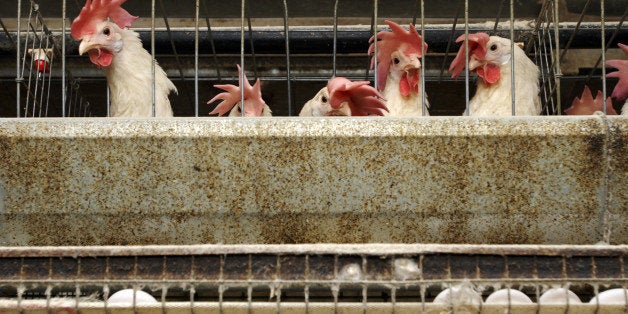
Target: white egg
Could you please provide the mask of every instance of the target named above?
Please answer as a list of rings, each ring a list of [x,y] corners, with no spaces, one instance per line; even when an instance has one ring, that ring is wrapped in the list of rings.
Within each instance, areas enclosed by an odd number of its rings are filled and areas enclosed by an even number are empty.
[[[567,289],[563,288],[553,288],[544,292],[539,299],[539,303],[544,304],[578,304],[582,303],[579,297],[573,292]]]
[[[133,289],[125,289],[116,292],[109,297],[107,301],[108,303],[113,304],[133,305]],[[159,303],[153,296],[141,290],[136,290],[136,297],[135,304],[146,304]]]
[[[617,289],[612,289],[604,291],[600,293],[595,297],[591,299],[589,303],[596,304],[599,298],[599,304],[627,304],[628,293],[628,289],[616,288]]]
[[[482,302],[482,298],[479,292],[478,292],[470,285],[461,284],[453,286],[442,291],[437,295],[433,301],[433,303],[440,304],[450,304],[455,306],[464,305],[468,305],[479,306]]]
[[[529,304],[533,303],[530,298],[519,290],[511,289],[501,289],[494,292],[486,298],[485,304],[509,304],[509,299],[508,294],[510,294],[510,304]]]

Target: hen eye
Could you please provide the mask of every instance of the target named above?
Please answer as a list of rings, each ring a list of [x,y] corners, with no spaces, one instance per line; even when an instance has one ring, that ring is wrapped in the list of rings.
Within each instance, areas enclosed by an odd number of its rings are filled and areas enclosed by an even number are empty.
[[[328,99],[327,101],[327,97],[323,96],[322,98],[322,102],[327,103]]]
[[[103,30],[103,34],[107,36],[111,35],[110,34],[110,29],[107,27],[106,26]]]
[[[497,46],[498,45],[494,44],[492,46],[491,44],[490,50],[493,51],[497,50]]]
[[[400,60],[398,58],[394,58],[393,62],[394,60],[394,64],[399,64]]]

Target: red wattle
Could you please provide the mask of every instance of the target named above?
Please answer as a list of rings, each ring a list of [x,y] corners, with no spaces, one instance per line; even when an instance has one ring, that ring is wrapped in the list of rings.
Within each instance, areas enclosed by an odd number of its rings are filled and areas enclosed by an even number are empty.
[[[110,65],[112,61],[114,55],[106,50],[97,49],[93,49],[88,52],[91,62],[95,64],[100,68],[102,66],[106,67]]]
[[[493,84],[499,80],[500,76],[500,70],[499,66],[489,63],[482,67],[478,67],[476,72],[484,81],[487,85]]]
[[[408,76],[408,72],[404,73],[401,78],[399,85],[399,89],[402,96],[406,97],[412,93],[418,93],[418,86],[419,76],[417,71],[412,71],[414,72],[410,72],[410,76]]]

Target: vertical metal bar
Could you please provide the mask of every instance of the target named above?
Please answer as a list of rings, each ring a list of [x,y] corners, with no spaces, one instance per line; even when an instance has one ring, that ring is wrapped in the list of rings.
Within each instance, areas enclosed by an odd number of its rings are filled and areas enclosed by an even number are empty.
[[[423,267],[424,255],[420,255],[419,258],[419,266],[418,264],[419,270],[419,279],[421,283],[419,287],[420,291],[421,307],[421,313],[426,313],[426,305],[425,298],[426,288],[424,284]],[[469,0],[465,0],[466,3]],[[464,10],[467,11],[469,10]]]
[[[34,61],[31,56],[29,64],[29,75],[26,93],[28,94],[26,96],[24,117],[28,117],[28,112],[31,93],[32,95],[31,88],[33,73]],[[27,30],[30,29],[33,33],[33,37],[31,45],[31,51],[34,51],[35,47],[35,42],[37,38],[36,29],[39,20],[35,19],[35,26],[32,25],[32,21],[33,3],[31,0],[31,6],[29,12],[29,16],[27,26]],[[27,33],[23,56],[22,70],[22,74],[24,74],[28,51],[28,39],[31,35]]]
[[[554,42],[555,46],[554,53],[555,51],[554,70],[554,86],[556,93],[556,102],[557,112],[554,113],[560,115],[562,114],[561,97],[561,91],[560,87],[562,74],[560,64],[560,52],[559,29],[559,5],[558,0],[553,0],[554,4],[554,15],[553,19],[554,33]]]
[[[215,44],[213,36],[213,33],[211,29],[211,25],[209,19],[209,15],[207,7],[204,0],[202,3],[205,4],[203,7],[205,15],[205,19],[208,31],[208,33],[211,49],[213,56],[214,66],[215,64],[218,80],[221,81],[222,79],[220,69],[220,65],[219,65],[217,57]]]
[[[51,84],[52,76],[51,78],[52,73],[52,69],[54,65],[54,52],[53,52],[50,57],[50,65],[49,65],[51,70],[48,73],[48,83],[46,100],[45,115],[43,116],[47,117],[48,115],[49,104],[50,96]],[[40,113],[40,118],[41,116],[41,111]]]
[[[200,1],[196,0],[195,3],[195,62],[195,71],[194,78],[195,94],[194,98],[195,104],[195,117],[199,117],[199,74],[198,76],[199,68],[199,17]]]
[[[281,313],[281,286],[276,286],[275,288],[276,304],[276,313]],[[278,254],[276,257],[276,278],[280,281],[282,281],[281,266],[281,255]]]
[[[334,277],[333,275],[334,280],[334,284],[332,284],[332,290],[334,305],[334,313],[338,313],[338,297],[340,290],[340,284],[338,281],[339,278],[338,273],[339,268],[338,266],[338,262],[339,260],[338,255],[334,255],[334,269],[333,267],[334,273]],[[334,288],[338,290],[334,291]]]
[[[152,117],[156,117],[156,82],[155,69],[156,65],[155,50],[155,0],[151,0],[151,54],[152,60],[151,64],[152,86]]]
[[[17,42],[16,65],[16,117],[20,117],[21,90],[20,86],[21,84],[20,61],[20,57],[21,53],[20,49],[21,43],[20,45],[21,37],[21,0],[17,0],[17,36],[16,40]]]
[[[420,6],[419,0],[417,0],[414,2],[413,11],[412,24],[416,26],[417,12]]]
[[[185,77],[182,63],[179,56],[174,40],[168,18],[168,16],[163,4],[163,0],[159,0],[160,9],[162,13],[163,19],[166,29],[167,34],[169,39],[172,51],[177,65],[177,69],[179,73],[179,78],[183,85],[182,89],[185,96],[188,104],[192,104],[192,96],[190,96],[188,86],[185,82]],[[155,60],[155,64],[157,63]]]
[[[194,313],[195,305],[195,284],[191,284],[190,286],[190,290],[189,297],[190,301],[191,313]],[[165,304],[165,300],[162,302]],[[165,305],[163,306],[165,307]]]
[[[247,297],[248,309],[249,313],[252,313],[253,308],[252,307],[252,289],[253,291],[252,282],[253,277],[252,274],[252,255],[250,254],[248,255],[247,272]]]
[[[425,40],[424,7],[424,0],[420,0],[421,14],[421,34],[422,38],[421,51],[421,90],[422,94],[421,105],[422,116],[426,116],[427,110],[425,86],[425,53],[426,55],[425,46]]]
[[[106,107],[107,112],[106,113],[107,117],[110,117],[110,90],[108,85],[107,84],[106,91],[106,95],[107,109]]]
[[[450,35],[445,52],[445,54],[443,58],[443,62],[442,62],[438,81],[441,83],[444,72],[446,65],[447,60],[451,46],[454,40],[454,37],[457,24],[461,7],[462,2],[458,2],[458,4],[456,8],[456,12],[454,18]]]
[[[310,278],[310,272],[309,255],[305,255],[305,269],[304,280],[306,284],[304,288],[304,292],[305,312],[309,314],[309,284],[306,283],[309,282]]]
[[[511,50],[511,61],[510,59],[511,65],[511,104],[512,116],[516,116],[515,92],[515,54],[514,31],[514,0],[510,0],[510,28]]]
[[[560,56],[560,60],[562,60],[569,49],[577,33],[584,18],[584,16],[586,12],[591,1],[592,0],[587,0],[579,16],[579,18],[572,33],[567,42],[565,46],[565,48],[563,52]],[[556,18],[555,28],[559,27],[556,23],[558,23],[558,20]],[[556,9],[558,5],[557,2],[559,1],[554,1],[555,5]]]
[[[76,284],[75,291],[75,303],[74,308],[77,314],[79,312],[78,310],[79,306],[81,290],[81,286],[78,284]]]
[[[283,0],[284,12],[284,29],[286,38],[285,43],[286,55],[287,79],[288,111],[288,115],[291,116],[292,114],[292,103],[291,82],[291,76],[290,53],[290,48],[289,44],[290,40],[289,31],[288,19],[289,15],[288,10],[287,1]]]
[[[373,21],[374,46],[374,85],[377,90],[378,88],[378,40],[377,36],[378,26],[378,0],[373,0]]]
[[[362,283],[362,299],[363,313],[367,313],[368,297],[368,290],[367,285],[366,283]],[[367,272],[367,259],[365,255],[362,256],[361,275],[362,273],[360,280],[363,280],[365,274],[366,276]]]
[[[549,97],[550,99],[552,94],[548,95],[548,89],[547,85],[551,85],[551,81],[549,77],[546,80],[546,74],[544,69],[551,70],[547,61],[547,56],[546,51],[543,51],[544,46],[544,28],[543,31],[543,36],[537,36],[538,44],[535,41],[536,48],[534,52],[536,61],[538,65],[541,69],[540,73],[541,75],[541,81],[544,99],[545,103],[549,103]],[[547,110],[546,114],[549,114],[549,110]]]
[[[605,1],[601,0],[600,5],[601,30],[601,61],[602,61],[601,65],[602,75],[601,73],[602,87],[603,99],[604,105],[607,96],[606,75],[606,68],[605,64],[606,58],[605,53],[606,55],[606,50],[605,27]],[[603,111],[606,116],[607,113],[607,107],[605,104],[603,107]],[[609,239],[604,239],[608,243]],[[606,234],[605,237],[606,238]]]
[[[505,0],[501,0],[499,5],[498,10],[495,21],[493,31],[494,32],[497,30],[500,18],[501,18],[501,14],[503,9],[503,7]]]
[[[62,117],[65,117],[66,101],[67,90],[66,81],[66,22],[66,0],[62,0],[62,54],[61,58],[62,66],[62,103],[61,101],[62,107]]]
[[[73,116],[77,117],[76,116],[77,108],[81,105],[80,101],[82,101],[82,96],[79,96],[79,92],[80,84],[77,82],[76,81],[75,87],[74,98],[75,96],[74,107],[72,112]]]
[[[220,259],[219,282],[219,292],[218,290],[219,296],[219,312],[223,314],[223,309],[224,289],[225,291],[224,282],[224,265],[226,257],[226,255],[220,255]]]
[[[364,80],[370,80],[369,75],[371,64],[371,58],[372,57],[368,56],[367,61],[367,65],[365,73],[365,77]],[[374,40],[373,42],[375,49],[377,49],[377,44],[378,46],[377,39],[377,33],[375,32],[373,36]],[[373,14],[371,17],[371,30],[375,29],[375,19]],[[376,50],[372,53],[374,53],[373,57],[375,62],[377,62],[377,55],[375,52]],[[377,84],[375,82],[375,88],[377,88]]]
[[[257,67],[256,57],[255,53],[254,44],[254,35],[253,33],[250,14],[248,10],[248,5],[245,9],[247,10],[247,21],[249,36],[249,41],[251,52],[253,66],[254,78],[256,79],[259,77]]]
[[[35,71],[37,72],[36,76],[36,80],[35,91],[33,99],[33,108],[32,117],[35,117],[36,115],[37,97],[39,92],[38,87],[41,78],[41,90],[39,106],[40,106],[40,113],[41,111],[41,106],[43,99],[45,78],[45,74],[39,71],[38,67],[33,63],[35,66]],[[39,37],[39,42],[38,47],[36,51],[40,54],[42,50],[43,39],[45,35],[43,22],[42,20],[41,29],[41,34]]]
[[[464,43],[465,47],[465,100],[466,104],[465,109],[465,115],[468,116],[470,115],[469,103],[470,97],[469,74],[469,45],[468,41],[469,33],[469,0],[464,0],[465,2],[464,7],[465,5],[465,39]]]
[[[246,1],[242,0],[241,3],[241,19],[240,42],[240,55],[241,73],[239,73],[239,83],[241,96],[240,100],[241,112],[241,116],[244,117],[245,115],[244,89],[243,86],[245,69],[244,60],[245,47],[244,44],[245,43],[244,38],[245,9]]]
[[[333,29],[333,64],[332,77],[335,77],[337,72],[336,57],[337,59],[337,39],[338,17],[338,6],[339,0],[335,0],[334,8]]]

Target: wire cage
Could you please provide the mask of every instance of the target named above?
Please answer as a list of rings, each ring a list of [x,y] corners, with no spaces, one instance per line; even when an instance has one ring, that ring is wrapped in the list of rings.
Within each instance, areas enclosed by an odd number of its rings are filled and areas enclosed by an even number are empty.
[[[368,40],[376,30],[388,29],[382,21],[390,19],[406,27],[412,22],[429,46],[423,58],[421,73],[431,104],[430,115],[465,115],[469,97],[475,90],[474,77],[451,79],[447,67],[455,55],[459,44],[454,42],[459,35],[481,31],[511,39],[522,48],[540,69],[541,101],[544,115],[560,115],[573,99],[581,94],[584,83],[608,96],[615,82],[604,77],[608,69],[600,65],[610,58],[622,59],[616,43],[626,42],[625,8],[620,1],[540,1],[536,2],[500,1],[403,1],[391,5],[385,2],[335,1],[261,1],[221,3],[210,1],[190,1],[178,3],[158,1],[130,1],[124,5],[132,14],[140,17],[131,28],[139,33],[145,47],[156,59],[179,89],[178,95],[170,95],[175,116],[206,116],[215,104],[207,105],[206,101],[217,93],[214,84],[235,83],[237,75],[235,64],[241,63],[250,79],[262,79],[264,98],[276,116],[296,115],[304,103],[311,98],[328,79],[335,76],[374,81],[376,69],[370,70],[370,58],[367,54]],[[68,27],[84,3],[77,1],[19,1],[9,4],[0,20],[3,26],[2,46],[4,102],[15,102],[16,106],[2,105],[4,117],[75,116],[108,116],[108,95],[104,75],[83,56],[78,56],[78,42],[70,37]],[[18,89],[10,87],[16,80]]]
[[[518,247],[475,245],[453,247],[445,245],[282,245],[150,247],[34,248],[1,249],[0,288],[3,296],[12,298],[0,300],[0,308],[29,313],[44,309],[72,312],[113,311],[123,309],[198,312],[310,312],[315,313],[340,312],[416,313],[420,312],[493,313],[565,313],[624,313],[627,309],[625,262],[626,249],[622,246],[522,246]],[[126,299],[120,300],[113,295],[127,292]],[[616,294],[611,302],[605,295],[609,293]],[[510,297],[502,295],[504,291],[510,291]]]
[[[346,209],[317,218],[318,212],[281,228],[285,213],[263,212],[258,217],[241,213],[250,209],[240,205],[252,200],[241,195],[221,199],[226,204],[236,197],[246,200],[231,206],[241,206],[235,214],[221,208],[210,227],[180,237],[175,233],[207,222],[195,209],[169,216],[146,208],[161,208],[156,195],[169,188],[186,190],[199,181],[227,195],[233,185],[204,182],[209,169],[219,171],[233,166],[194,156],[187,159],[177,152],[192,149],[222,148],[215,158],[241,153],[250,163],[261,163],[263,156],[277,159],[283,166],[313,167],[300,159],[281,156],[291,145],[305,145],[313,151],[336,156],[352,148],[329,150],[330,144],[356,145],[353,136],[363,140],[364,131],[387,120],[333,120],[324,126],[332,129],[332,139],[294,144],[322,125],[310,120],[295,127],[291,119],[256,121],[246,125],[203,118],[178,121],[114,120],[103,126],[96,123],[67,136],[63,122],[72,119],[15,119],[26,123],[2,127],[0,159],[10,161],[0,167],[0,233],[22,228],[32,233],[0,234],[14,243],[30,242],[48,216],[36,217],[44,205],[64,210],[48,228],[68,231],[57,238],[78,245],[94,240],[96,232],[84,238],[73,236],[84,231],[75,222],[101,223],[123,227],[105,232],[118,235],[102,241],[134,236],[143,245],[159,232],[148,232],[173,221],[180,222],[164,239],[188,241],[213,228],[221,232],[260,217],[269,219],[263,228],[235,232],[236,236],[253,238],[257,232],[269,235],[270,242],[307,242],[331,217],[340,216],[341,223],[332,228],[351,230],[341,240],[331,232],[324,238],[353,244],[0,247],[0,312],[175,312],[312,313],[628,313],[628,280],[626,276],[626,244],[608,245],[625,239],[625,120],[545,119],[551,131],[565,127],[566,133],[537,130],[528,120],[489,120],[472,122],[473,133],[465,139],[467,125],[443,119],[423,128],[428,122],[401,125],[370,143],[401,151],[410,146],[424,147],[435,143],[420,137],[436,138],[448,151],[481,147],[486,167],[462,163],[456,154],[426,160],[435,172],[385,182],[414,191],[407,181],[444,173],[446,182],[429,191],[434,199],[457,190],[475,192],[474,179],[495,193],[510,193],[521,187],[510,186],[495,192],[488,177],[519,172],[513,179],[538,174],[527,169],[544,168],[540,178],[520,186],[548,186],[527,205],[536,210],[551,202],[554,206],[573,207],[535,221],[534,230],[522,230],[533,213],[509,216],[515,205],[496,206],[496,211],[509,212],[496,219],[487,212],[469,214],[466,211],[444,223],[432,217],[444,215],[450,218],[456,214],[435,211],[421,216],[402,206],[366,222],[358,221],[372,212],[352,216]],[[470,95],[476,91],[475,77],[466,72],[458,79],[452,79],[448,67],[462,43],[455,43],[460,35],[482,32],[511,39],[538,67],[542,115],[561,116],[586,85],[607,97],[618,82],[606,77],[605,60],[625,58],[617,43],[628,43],[627,6],[622,0],[432,0],[364,1],[355,0],[294,1],[294,0],[228,1],[190,0],[190,1],[130,0],[123,5],[131,14],[139,16],[131,28],[138,33],[143,45],[176,86],[179,94],[169,96],[176,117],[206,117],[215,105],[206,103],[219,92],[215,84],[237,83],[239,63],[250,80],[261,79],[263,97],[275,116],[297,116],[302,107],[332,76],[368,81],[376,87],[377,67],[371,69],[369,37],[388,28],[384,20],[391,20],[407,28],[412,23],[430,47],[422,57],[420,88],[428,92],[430,108],[423,108],[423,116],[468,116]],[[82,0],[17,0],[6,4],[0,15],[0,118],[66,117],[110,117],[106,78],[87,56],[79,56],[79,43],[70,36],[70,24],[84,5]],[[481,229],[494,223],[492,231],[499,243],[550,242],[548,232],[571,245],[354,244],[364,242],[357,232],[368,223],[393,217],[400,220],[373,233],[399,229],[384,239],[401,239],[418,219],[431,220],[426,234],[455,233],[452,243],[481,238]],[[133,186],[116,185],[116,193],[141,194],[155,199],[129,205],[117,199],[118,194],[94,195],[83,186],[100,180],[147,185],[144,191]],[[272,173],[273,168],[254,178],[257,184],[303,179],[290,173]],[[566,177],[575,172],[592,181],[569,181],[574,191],[555,190],[557,172]],[[474,205],[495,200],[520,204],[517,195],[475,196]],[[532,151],[539,164],[527,163],[521,155],[502,156],[512,151]],[[576,204],[554,205],[572,194],[593,196]],[[514,165],[504,171],[480,173],[506,159]],[[250,174],[250,164],[239,165],[243,172],[225,173],[224,178],[231,179]],[[543,303],[543,296],[553,288],[562,288],[553,302]],[[186,210],[206,201],[209,194],[185,202]],[[111,300],[116,292],[132,289],[121,304]],[[131,231],[124,220],[151,220]],[[573,239],[580,237],[607,243],[587,246]],[[46,179],[50,172],[67,176],[49,184]],[[334,177],[341,164],[327,167],[326,177]],[[256,154],[266,144],[281,153]],[[110,154],[98,155],[99,144],[113,147]],[[254,137],[263,133],[280,144],[269,145],[268,137],[255,142]],[[586,156],[568,160],[570,147]],[[171,171],[179,159],[195,163]],[[60,194],[57,203],[44,202],[49,200],[41,195]],[[508,140],[507,151],[495,153],[495,147]],[[215,121],[209,133],[201,133],[207,120]],[[392,206],[416,200],[406,194]],[[10,207],[23,206],[24,212],[1,212]],[[551,230],[563,218],[566,231]],[[527,133],[544,139],[538,144],[526,138]],[[22,185],[6,193],[7,181]],[[296,140],[272,127],[297,130],[289,134]],[[38,245],[51,245],[52,239],[38,239]],[[460,143],[446,137],[461,137],[471,143]],[[124,133],[130,123],[140,131]],[[596,214],[582,214],[588,208],[600,209]],[[105,142],[92,145],[95,133]],[[402,160],[409,168],[421,162]],[[497,180],[497,184],[511,180],[510,175]],[[142,176],[125,164],[141,168]],[[115,209],[131,209],[122,216]],[[619,113],[623,103],[612,104]],[[444,204],[424,203],[438,209]],[[505,230],[509,222],[520,226]],[[215,129],[228,130],[220,137]],[[417,151],[405,151],[414,159]],[[461,221],[473,221],[461,228]],[[394,132],[411,137],[408,141]]]

